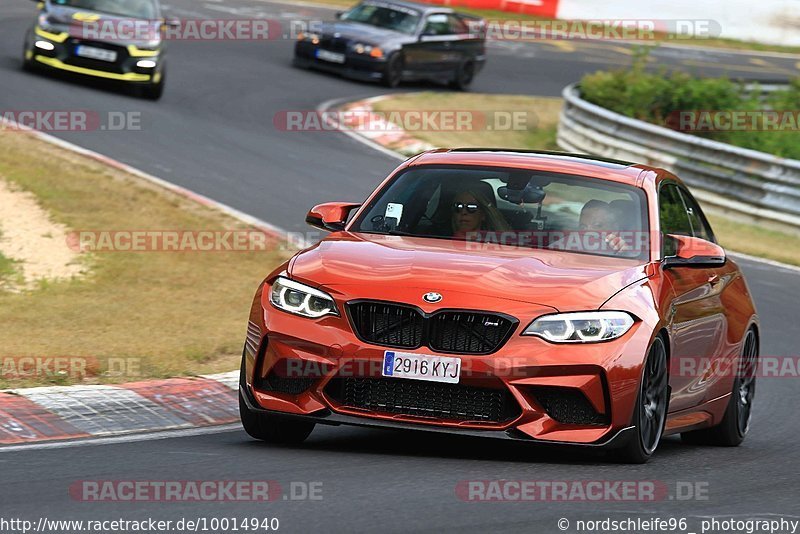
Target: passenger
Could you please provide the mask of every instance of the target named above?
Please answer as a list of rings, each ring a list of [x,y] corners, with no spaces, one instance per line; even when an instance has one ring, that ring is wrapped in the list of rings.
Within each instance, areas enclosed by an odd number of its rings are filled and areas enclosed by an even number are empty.
[[[573,238],[562,238],[550,243],[549,248],[564,250],[585,251],[588,244],[591,240],[592,247],[598,246],[602,249],[613,252],[621,252],[630,251],[631,247],[618,234],[621,229],[620,219],[617,215],[617,211],[609,203],[594,199],[587,202],[583,207],[580,214],[578,227],[579,231]],[[595,234],[603,238],[603,243],[596,243],[591,239],[587,239]]]
[[[579,229],[583,232],[600,232],[604,234],[605,245],[613,251],[617,252],[628,251],[632,248],[617,234],[622,230],[619,210],[610,204],[599,200],[591,200],[586,203],[582,209],[579,222]]]

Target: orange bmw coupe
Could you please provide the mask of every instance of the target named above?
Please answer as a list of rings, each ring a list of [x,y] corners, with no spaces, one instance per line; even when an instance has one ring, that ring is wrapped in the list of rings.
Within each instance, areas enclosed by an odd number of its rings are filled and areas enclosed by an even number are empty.
[[[256,439],[287,443],[304,441],[318,423],[426,430],[603,449],[622,461],[640,463],[650,459],[663,436],[680,433],[685,442],[735,446],[743,441],[750,425],[759,342],[758,317],[742,271],[717,243],[702,209],[681,180],[663,169],[575,154],[481,149],[454,149],[425,152],[401,164],[363,204],[333,203],[318,205],[307,214],[307,223],[332,233],[274,270],[259,286],[251,308],[240,374],[240,413],[245,431]]]

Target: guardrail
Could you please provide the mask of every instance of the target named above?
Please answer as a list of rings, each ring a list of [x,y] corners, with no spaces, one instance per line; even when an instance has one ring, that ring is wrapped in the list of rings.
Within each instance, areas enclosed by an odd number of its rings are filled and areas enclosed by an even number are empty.
[[[560,147],[565,150],[649,164],[669,170],[691,186],[696,196],[705,203],[746,216],[800,229],[800,161],[776,157],[768,154],[694,136],[627,117],[590,103],[581,98],[577,85],[571,85],[563,90],[564,103],[559,122],[557,141]]]

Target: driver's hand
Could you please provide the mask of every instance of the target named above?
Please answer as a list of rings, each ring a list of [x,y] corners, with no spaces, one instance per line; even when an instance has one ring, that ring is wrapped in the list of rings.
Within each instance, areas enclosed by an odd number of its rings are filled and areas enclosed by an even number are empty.
[[[620,237],[613,233],[611,233],[606,236],[605,241],[608,247],[609,247],[616,252],[629,251],[633,249]]]

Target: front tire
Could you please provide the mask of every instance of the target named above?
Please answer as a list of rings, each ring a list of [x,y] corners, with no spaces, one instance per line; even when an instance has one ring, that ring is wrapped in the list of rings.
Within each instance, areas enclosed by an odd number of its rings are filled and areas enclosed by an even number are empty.
[[[400,52],[394,52],[389,58],[386,64],[382,80],[383,85],[389,88],[395,88],[399,86],[402,80],[402,76],[404,67],[404,58]]]
[[[665,426],[669,397],[666,345],[660,336],[654,340],[645,363],[633,417],[634,435],[628,442],[624,448],[615,451],[616,458],[621,462],[639,464],[647,462],[655,451],[662,437]]]
[[[27,72],[31,72],[35,71],[35,64],[32,58],[33,53],[28,47],[26,42],[23,48],[22,65],[22,69]],[[32,56],[29,58],[28,56]]]
[[[246,389],[245,372],[245,357],[243,353],[240,371],[239,411],[241,423],[247,434],[256,439],[270,443],[289,444],[300,444],[311,434],[316,424],[312,422],[293,420],[272,415],[251,411],[243,398],[242,389]]]
[[[153,76],[158,78],[158,82],[143,84],[136,84],[131,86],[128,90],[131,95],[137,98],[143,98],[148,100],[157,101],[163,96],[163,94],[166,82],[166,67],[162,65],[160,73]]]
[[[150,100],[157,101],[162,97],[165,84],[165,80],[163,72],[162,76],[158,83],[148,85],[141,88],[141,96],[146,99]]]
[[[732,447],[740,445],[744,440],[749,430],[756,383],[756,370],[758,363],[758,342],[755,331],[750,329],[745,337],[741,358],[733,386],[733,391],[723,418],[719,424],[711,428],[682,433],[681,438],[684,443],[696,445],[710,445]]]

